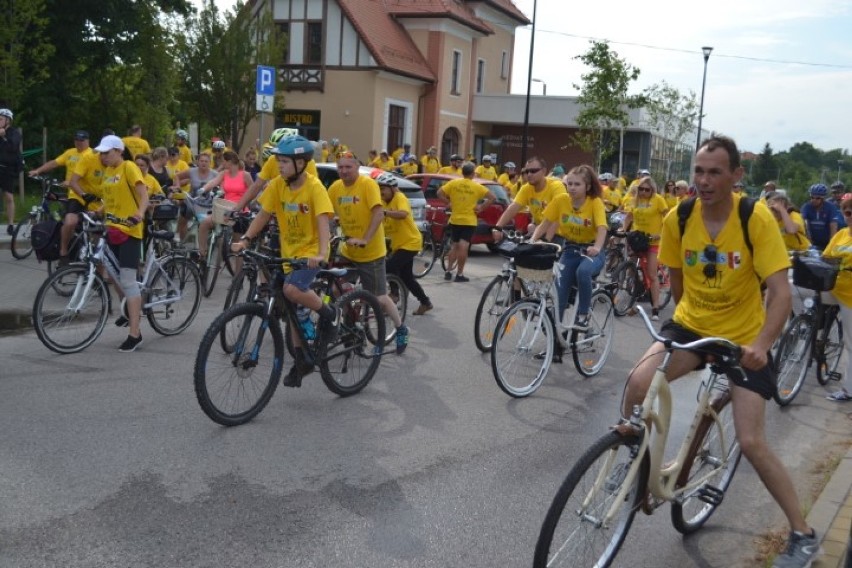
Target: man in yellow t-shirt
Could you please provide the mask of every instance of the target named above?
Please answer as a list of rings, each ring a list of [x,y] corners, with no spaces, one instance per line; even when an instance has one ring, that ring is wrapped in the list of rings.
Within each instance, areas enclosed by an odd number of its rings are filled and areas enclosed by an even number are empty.
[[[418,173],[419,171],[418,160],[416,156],[412,155],[408,158],[407,162],[399,166],[397,169],[401,175],[406,176]]]
[[[147,140],[142,138],[142,130],[141,126],[137,124],[132,126],[129,131],[128,135],[121,139],[127,149],[130,153],[133,159],[136,155],[142,153],[151,154],[151,148]]]
[[[189,166],[194,163],[192,152],[188,144],[189,142],[189,136],[188,132],[182,129],[178,129],[175,134],[174,143],[175,141],[175,147],[178,151],[179,158]]]
[[[66,150],[59,156],[28,172],[29,176],[41,175],[58,167],[65,167],[65,172],[64,182],[69,182],[74,173],[76,165],[81,158],[88,154],[92,153],[89,142],[89,133],[83,130],[78,130],[74,136],[74,147]]]
[[[241,210],[254,200],[269,182],[278,176],[280,171],[277,155],[271,154],[265,161],[255,180],[249,188],[240,199],[235,208],[237,210]],[[309,174],[314,177],[319,177],[315,161],[311,158],[306,161],[304,168],[305,173]]]
[[[423,173],[438,173],[442,166],[437,156],[437,149],[432,145],[420,159]]]
[[[662,326],[661,335],[682,343],[709,336],[725,337],[741,346],[740,361],[744,373],[729,373],[728,378],[736,437],[742,451],[786,516],[791,529],[789,545],[784,555],[797,557],[803,566],[810,563],[819,552],[819,540],[805,519],[791,479],[784,465],[765,441],[765,404],[775,390],[775,371],[769,353],[791,310],[791,292],[786,273],[790,263],[774,218],[763,203],[756,203],[747,225],[753,252],[746,244],[739,215],[740,195],[734,194],[731,188],[744,174],[738,149],[733,139],[714,135],[703,141],[694,157],[694,178],[698,197],[681,234],[677,210],[670,211],[664,222],[659,255],[660,261],[670,267],[672,288],[676,305],[673,319]],[[661,364],[665,347],[655,342],[630,373],[623,402],[626,416],[643,400],[656,369]],[[670,382],[703,364],[706,355],[677,349],[672,355],[667,377]],[[616,426],[620,433],[630,435],[632,429],[627,422]],[[761,280],[766,285],[765,304],[761,292]]]
[[[512,202],[498,220],[492,233],[496,243],[502,239],[502,229],[508,224],[526,207],[529,211],[533,220],[527,228],[528,234],[532,234],[536,226],[540,224],[543,218],[543,212],[547,206],[558,195],[566,193],[565,186],[560,180],[547,176],[547,166],[544,159],[537,157],[532,157],[527,162],[523,171],[527,181],[520,189]]]
[[[71,178],[67,183],[69,189],[66,210],[60,234],[60,254],[59,265],[68,264],[68,246],[80,221],[80,213],[85,210],[97,211],[104,205],[100,199],[102,195],[101,187],[104,177],[105,168],[96,152],[88,152],[77,161]]]
[[[379,155],[378,161],[377,161],[375,166],[386,171],[393,171],[396,163],[394,159],[390,157],[387,150],[382,150]]]
[[[482,157],[482,164],[475,168],[475,177],[492,181],[496,181],[498,177],[496,170],[492,164],[492,160],[491,155],[487,154]]]
[[[452,269],[457,268],[454,282],[468,282],[469,278],[463,275],[468,254],[468,250],[478,222],[477,216],[479,212],[493,203],[496,198],[493,193],[484,186],[472,180],[476,168],[473,163],[465,162],[462,167],[463,178],[451,180],[439,188],[437,193],[438,197],[448,202],[452,211],[449,219],[449,223],[445,230],[449,230],[452,247],[448,256],[448,269],[445,273],[445,280],[453,280]],[[484,199],[483,203],[479,202]]]
[[[396,305],[387,294],[385,236],[382,223],[384,219],[384,209],[378,184],[370,177],[359,175],[359,162],[352,153],[345,153],[338,157],[337,164],[339,178],[327,190],[346,241],[339,252],[342,256],[352,262],[359,273],[363,287],[375,295],[396,328],[396,354],[402,354],[407,348],[409,329],[403,324]]]
[[[458,154],[453,154],[450,158],[450,164],[446,166],[440,168],[437,173],[442,174],[458,175],[462,175],[461,171],[462,161],[463,163],[462,157]]]

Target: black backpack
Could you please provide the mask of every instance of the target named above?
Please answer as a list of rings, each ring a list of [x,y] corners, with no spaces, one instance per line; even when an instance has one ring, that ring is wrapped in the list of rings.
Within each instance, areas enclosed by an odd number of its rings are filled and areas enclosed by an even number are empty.
[[[62,223],[51,218],[49,218],[34,225],[30,236],[32,247],[39,261],[54,261],[59,259],[60,255],[60,231]]]
[[[757,200],[750,197],[742,196],[739,202],[739,214],[745,243],[752,257],[754,256],[753,246],[749,235],[748,224]],[[679,232],[682,240],[685,231],[686,223],[694,208],[696,197],[691,197],[678,204],[677,209]]]

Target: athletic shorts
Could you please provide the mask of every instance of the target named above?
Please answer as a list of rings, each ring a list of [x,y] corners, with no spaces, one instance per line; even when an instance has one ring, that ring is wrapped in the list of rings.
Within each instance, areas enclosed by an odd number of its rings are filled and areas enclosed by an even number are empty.
[[[756,393],[768,401],[776,390],[776,378],[777,372],[771,354],[767,352],[768,364],[760,370],[754,370],[743,368],[744,376],[738,373],[732,373],[728,375],[729,380],[738,386]],[[660,335],[679,343],[688,343],[701,338],[702,336],[668,319],[663,325],[660,331]],[[702,362],[697,366],[696,370],[704,369],[708,352],[693,352],[698,356],[702,358]]]
[[[469,242],[471,242],[476,227],[468,225],[459,225],[449,224],[448,227],[450,230],[451,242],[458,242],[462,240]]]
[[[376,296],[382,296],[387,294],[387,280],[386,273],[385,258],[383,257],[377,260],[368,262],[358,263],[353,262],[353,266],[352,271],[357,270],[359,276],[360,276],[362,288],[370,292]]]
[[[0,191],[7,193],[14,194],[17,178],[8,177],[0,176]]]
[[[138,269],[142,256],[142,240],[134,237],[129,237],[124,243],[117,245],[108,244],[108,245],[118,261],[121,268]]]
[[[294,286],[303,292],[309,290],[311,285],[319,271],[319,268],[307,268],[293,271],[285,276],[285,284],[289,284]]]
[[[75,199],[68,199],[65,205],[65,214],[81,214],[87,207]]]

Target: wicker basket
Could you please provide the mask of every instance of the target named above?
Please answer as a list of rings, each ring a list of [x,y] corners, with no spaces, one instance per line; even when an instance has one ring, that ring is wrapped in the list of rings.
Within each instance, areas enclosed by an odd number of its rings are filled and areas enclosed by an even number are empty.
[[[220,198],[215,198],[213,201],[212,215],[214,223],[221,224],[230,224],[230,219],[227,214],[235,209],[236,204],[227,200]]]
[[[517,276],[527,282],[537,282],[548,283],[554,281],[554,276],[553,269],[534,269],[516,266]]]

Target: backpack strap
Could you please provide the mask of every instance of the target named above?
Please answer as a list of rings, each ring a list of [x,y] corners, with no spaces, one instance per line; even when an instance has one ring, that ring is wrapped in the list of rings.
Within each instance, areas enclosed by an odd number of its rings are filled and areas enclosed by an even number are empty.
[[[681,239],[682,239],[685,232],[686,223],[692,212],[695,205],[696,197],[692,196],[678,204],[677,209],[679,231]]]
[[[747,247],[753,258],[753,246],[750,238],[748,226],[750,218],[753,212],[757,200],[751,197],[743,196],[739,202],[739,207],[738,211],[741,223],[744,240]],[[691,197],[679,203],[677,207],[678,223],[681,238],[682,240],[686,227],[686,223],[694,208],[696,197]]]

